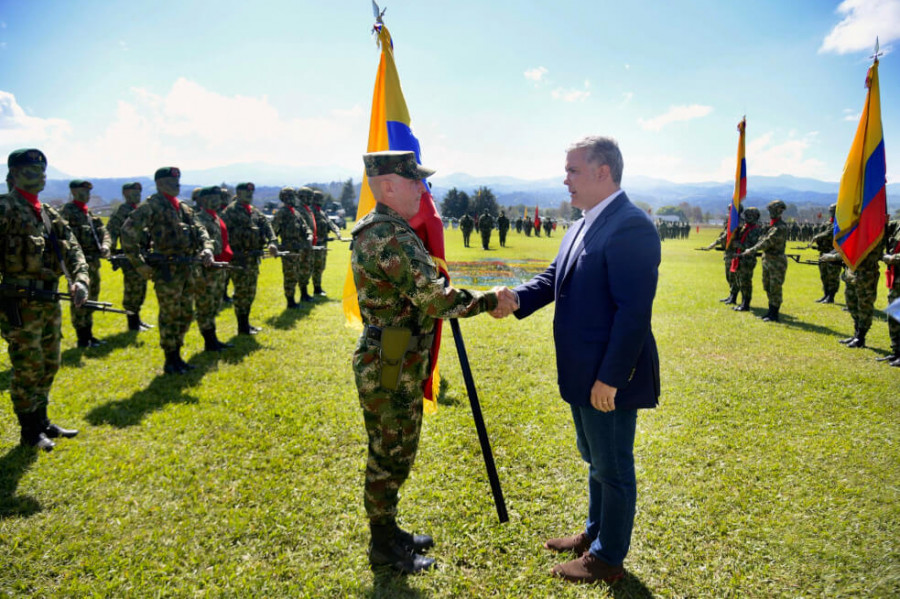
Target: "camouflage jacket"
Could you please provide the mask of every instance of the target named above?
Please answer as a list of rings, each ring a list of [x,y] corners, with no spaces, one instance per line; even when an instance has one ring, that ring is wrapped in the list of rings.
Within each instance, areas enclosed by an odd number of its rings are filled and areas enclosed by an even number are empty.
[[[340,230],[336,224],[320,209],[314,207],[313,210],[314,217],[316,220],[318,243],[320,245],[325,245],[327,242],[329,230],[333,232],[340,238]]]
[[[479,231],[484,232],[489,232],[493,230],[494,224],[494,219],[489,214],[485,213],[479,219],[478,225]]]
[[[204,228],[197,220],[193,211],[185,202],[181,202],[177,211],[165,196],[157,192],[133,211],[122,227],[121,232],[121,240],[124,252],[135,267],[143,265],[144,261],[140,253],[144,248],[143,240],[149,238],[151,251],[172,256],[194,256],[206,249],[213,250],[213,244]]]
[[[86,215],[74,202],[69,202],[62,207],[61,216],[65,219],[76,239],[80,244],[86,260],[90,262],[100,261],[101,253],[101,246],[111,247],[111,238],[101,219],[93,214],[89,209]]]
[[[788,227],[783,220],[779,219],[773,224],[769,225],[760,241],[744,251],[749,252],[762,252],[767,255],[772,257],[785,254],[786,244],[788,237]]]
[[[0,271],[5,279],[23,279],[56,282],[63,273],[59,258],[47,233],[41,217],[37,215],[29,203],[15,189],[8,194],[0,195]],[[88,267],[79,243],[63,218],[50,205],[42,204],[41,211],[47,215],[62,258],[74,282],[80,282],[89,287]]]
[[[312,244],[312,233],[301,213],[306,211],[302,208],[294,208],[293,213],[289,206],[284,206],[276,212],[272,222],[273,231],[281,238],[281,250],[295,252],[311,248]]]
[[[464,232],[471,232],[474,226],[474,222],[472,218],[467,214],[460,218],[459,223],[460,229]]]
[[[830,252],[834,249],[833,242],[833,223],[827,223],[822,226],[821,230],[812,237],[809,244],[814,247],[822,254]]]
[[[895,220],[889,223],[885,251],[885,255],[888,256],[883,262],[893,266],[900,264],[900,221]]]
[[[508,217],[502,215],[497,219],[498,227],[499,231],[504,232],[508,231],[510,226],[510,222]]]
[[[320,235],[313,214],[313,210],[311,206],[301,205],[296,211],[304,221],[311,234],[313,243],[317,245],[319,242]]]
[[[246,205],[239,202],[234,202],[222,213],[229,235],[229,243],[237,258],[242,254],[250,252],[263,250],[269,243],[275,243],[275,234],[266,217],[257,209],[251,206],[249,214],[245,207]]]
[[[221,230],[220,217],[215,213],[211,215],[205,209],[199,208],[196,211],[196,218],[199,224],[203,226],[214,246],[212,251],[215,256],[219,256],[223,252],[224,248]]]
[[[762,232],[761,227],[757,224],[752,225],[744,223],[736,230],[733,239],[730,249],[736,253],[742,253],[745,248],[749,248],[753,246],[758,242]]]
[[[497,307],[496,293],[471,291],[444,285],[445,281],[421,241],[407,222],[393,210],[379,203],[376,208],[357,223],[352,232],[353,244],[351,263],[362,320],[366,325],[408,327],[414,335],[433,333],[436,319],[471,316]]]
[[[109,219],[107,225],[107,229],[110,235],[110,250],[115,250],[120,237],[123,224],[139,204],[133,204],[126,201],[120,205]]]

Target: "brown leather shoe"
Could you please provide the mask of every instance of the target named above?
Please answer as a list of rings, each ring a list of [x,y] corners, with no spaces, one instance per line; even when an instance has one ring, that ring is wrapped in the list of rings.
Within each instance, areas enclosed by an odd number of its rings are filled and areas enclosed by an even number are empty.
[[[624,569],[622,565],[614,566],[607,563],[587,551],[580,558],[552,567],[551,574],[572,582],[583,583],[594,583],[602,580],[610,585],[624,577]]]
[[[543,547],[558,552],[571,552],[576,555],[580,556],[590,548],[591,540],[586,533],[582,532],[569,537],[548,539],[545,543]]]

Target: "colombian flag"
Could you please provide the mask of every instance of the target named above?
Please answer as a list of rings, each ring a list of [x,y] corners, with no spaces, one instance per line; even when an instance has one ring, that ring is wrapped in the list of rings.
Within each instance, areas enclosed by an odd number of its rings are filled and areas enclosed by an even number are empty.
[[[747,180],[745,150],[745,140],[746,118],[744,117],[737,127],[739,134],[739,139],[737,155],[737,164],[735,180],[735,186],[732,203],[729,210],[726,243],[726,247],[729,247],[736,231],[738,227],[740,212],[740,203],[746,197],[747,187]]]
[[[410,118],[401,87],[397,70],[394,62],[392,38],[386,26],[380,20],[375,26],[381,51],[381,56],[374,87],[367,152],[391,150],[415,151],[417,161],[421,164],[420,144],[410,129]],[[449,280],[448,268],[444,258],[443,225],[431,194],[427,191],[421,196],[419,213],[409,222],[432,256],[440,271]],[[431,357],[432,373],[424,388],[424,410],[432,414],[438,405],[436,400],[440,382],[437,365],[442,321],[437,321]],[[358,326],[362,324],[352,270],[349,266],[343,292],[343,310],[348,324]],[[358,221],[375,208],[375,200],[364,173],[356,220]]]
[[[834,223],[834,247],[838,250],[847,266],[852,270],[881,242],[887,220],[886,185],[886,163],[881,116],[878,74],[878,61],[876,57],[866,76],[867,96],[858,127],[841,177]]]

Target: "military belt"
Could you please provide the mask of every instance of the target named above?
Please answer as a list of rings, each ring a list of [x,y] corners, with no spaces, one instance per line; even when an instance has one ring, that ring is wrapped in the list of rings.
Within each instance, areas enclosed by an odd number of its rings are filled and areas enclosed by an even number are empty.
[[[419,335],[412,335],[407,346],[406,351],[417,351],[431,348],[433,343],[434,337],[433,333]],[[365,330],[365,336],[373,345],[380,346],[382,334],[382,328],[374,325],[366,325]]]
[[[3,277],[3,283],[6,284],[31,289],[56,293],[58,290],[58,280],[52,281],[47,281],[36,279],[19,279],[7,277]]]

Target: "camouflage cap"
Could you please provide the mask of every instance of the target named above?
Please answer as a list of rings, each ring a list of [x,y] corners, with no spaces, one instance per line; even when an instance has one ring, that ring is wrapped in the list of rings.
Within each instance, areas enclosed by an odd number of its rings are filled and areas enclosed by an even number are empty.
[[[142,191],[142,184],[139,182],[131,182],[123,184],[122,188],[122,192],[132,190]]]
[[[180,178],[181,174],[180,170],[176,167],[161,167],[155,172],[154,176],[154,180],[158,180],[160,179],[169,177]]]
[[[383,151],[363,154],[366,176],[371,177],[392,174],[396,174],[407,179],[422,180],[434,174],[436,171],[418,164],[414,152],[410,151]]]
[[[752,223],[758,221],[760,217],[760,212],[758,208],[754,207],[747,207],[743,212],[743,218],[748,222]]]
[[[283,202],[289,201],[296,196],[296,190],[293,188],[288,186],[281,189],[279,193],[279,200]]]
[[[31,148],[32,149],[22,149],[16,150],[9,154],[8,161],[8,168],[24,166],[39,165],[46,167],[47,163],[46,156],[40,150]]]
[[[782,214],[786,209],[786,205],[781,199],[777,199],[770,202],[767,206],[768,211],[771,215],[776,216]]]
[[[251,192],[255,190],[255,185],[251,182],[245,182],[237,184],[236,188],[237,191],[245,190],[246,191],[251,191]]]
[[[197,197],[200,198],[213,195],[221,195],[221,188],[217,186],[208,186],[206,187],[202,187],[197,190]]]
[[[92,182],[85,180],[76,179],[69,182],[69,188],[72,189],[84,188],[89,190],[93,188]]]

